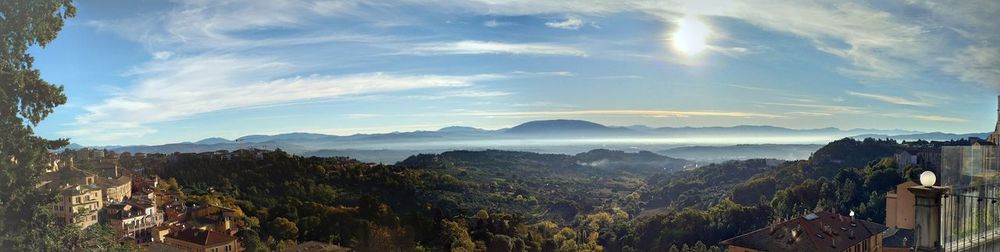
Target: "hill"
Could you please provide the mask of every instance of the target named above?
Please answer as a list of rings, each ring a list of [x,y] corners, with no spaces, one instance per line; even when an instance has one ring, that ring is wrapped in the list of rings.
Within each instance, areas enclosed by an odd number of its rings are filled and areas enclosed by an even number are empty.
[[[824,146],[823,145],[811,144],[740,144],[742,145],[722,146],[692,146],[680,147],[659,151],[657,153],[669,156],[698,161],[704,161],[713,162],[731,160],[762,159],[796,160],[807,159],[814,152]]]
[[[446,250],[459,241],[465,244],[479,244],[486,250],[520,246],[531,251],[552,251],[564,246],[600,248],[606,251],[663,251],[686,244],[715,244],[720,240],[766,225],[769,218],[788,216],[819,207],[837,212],[855,210],[860,218],[881,222],[885,190],[919,172],[919,166],[899,173],[887,156],[907,147],[890,140],[844,138],[821,147],[810,159],[795,161],[753,159],[696,166],[692,162],[648,152],[632,152],[598,149],[572,155],[493,150],[459,151],[413,155],[394,165],[366,163],[343,157],[327,158],[297,156],[281,151],[242,150],[231,153],[180,153],[122,157],[121,162],[124,168],[141,168],[164,179],[164,187],[182,190],[183,200],[194,205],[213,201],[246,213],[241,222],[258,224],[241,231],[241,241],[252,248],[270,239],[315,240],[346,244],[358,250]],[[298,230],[290,237],[274,229],[273,222],[294,223]],[[583,233],[589,238],[567,239]]]

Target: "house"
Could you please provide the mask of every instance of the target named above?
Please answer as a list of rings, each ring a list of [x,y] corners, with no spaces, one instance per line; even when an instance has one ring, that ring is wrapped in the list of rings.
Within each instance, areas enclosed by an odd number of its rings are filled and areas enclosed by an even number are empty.
[[[193,226],[220,232],[231,232],[236,230],[237,211],[233,209],[211,205],[205,205],[192,208],[189,213],[191,224]]]
[[[152,200],[148,199],[137,198],[132,199],[127,202],[110,205],[105,209],[109,223],[119,237],[126,237],[133,238],[140,243],[149,242],[154,238],[153,229],[164,222],[164,216],[162,212],[158,211]]]
[[[213,231],[196,229],[186,229],[175,232],[171,232],[165,235],[162,243],[154,243],[149,250],[154,251],[186,251],[209,252],[224,252],[241,251],[236,237],[230,235],[225,233]]]
[[[787,251],[815,251],[819,252],[830,251],[882,251],[883,234],[887,229],[884,225],[828,212],[817,212],[782,222],[777,222],[763,228],[720,242],[731,252]]]
[[[883,242],[883,251],[888,252],[908,252],[913,251],[913,247],[915,246],[914,233],[912,229],[888,228],[884,235]]]

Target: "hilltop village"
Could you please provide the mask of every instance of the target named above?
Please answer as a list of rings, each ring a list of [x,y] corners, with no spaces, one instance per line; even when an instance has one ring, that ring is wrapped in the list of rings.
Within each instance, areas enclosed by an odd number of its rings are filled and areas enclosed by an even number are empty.
[[[118,153],[103,150],[83,149],[53,154],[37,186],[54,192],[59,196],[54,210],[58,215],[57,224],[74,225],[83,229],[99,224],[110,225],[119,241],[138,244],[147,251],[243,251],[236,236],[237,232],[246,225],[241,211],[214,203],[185,203],[185,190],[180,190],[175,180],[162,181],[159,177],[147,174],[147,164],[157,164],[151,160],[165,158],[164,154]],[[214,152],[214,158],[226,159],[247,155],[260,159],[261,151]],[[302,245],[333,250],[338,246],[320,243],[311,243]]]

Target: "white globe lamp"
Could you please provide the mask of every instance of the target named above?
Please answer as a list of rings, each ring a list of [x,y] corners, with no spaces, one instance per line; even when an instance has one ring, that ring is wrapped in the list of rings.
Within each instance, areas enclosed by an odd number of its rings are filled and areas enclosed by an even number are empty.
[[[920,181],[921,185],[928,187],[929,187],[933,186],[936,182],[936,176],[933,172],[929,171],[924,171],[924,172],[920,174]]]

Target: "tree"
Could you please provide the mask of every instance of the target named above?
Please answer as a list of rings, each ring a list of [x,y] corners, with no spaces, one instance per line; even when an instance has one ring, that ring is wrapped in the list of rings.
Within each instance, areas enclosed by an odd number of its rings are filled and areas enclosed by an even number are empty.
[[[55,107],[66,102],[62,87],[51,84],[41,78],[38,70],[33,67],[33,57],[26,51],[33,46],[43,47],[56,38],[66,18],[74,17],[76,10],[70,0],[31,1],[27,0],[12,0],[0,2],[0,47],[0,200],[0,234],[0,251],[54,251],[90,246],[86,244],[68,244],[75,239],[65,239],[72,230],[66,230],[53,224],[54,214],[52,210],[55,199],[54,194],[35,187],[46,161],[47,150],[62,147],[69,142],[65,139],[52,141],[36,136],[32,129],[51,113]]]
[[[281,240],[293,240],[297,237],[298,233],[298,228],[295,223],[285,218],[281,217],[277,217],[268,223],[269,232],[277,238]]]
[[[441,238],[446,248],[450,248],[450,251],[467,251],[471,252],[475,249],[475,245],[468,233],[467,229],[463,224],[445,219],[441,220],[442,230]]]

